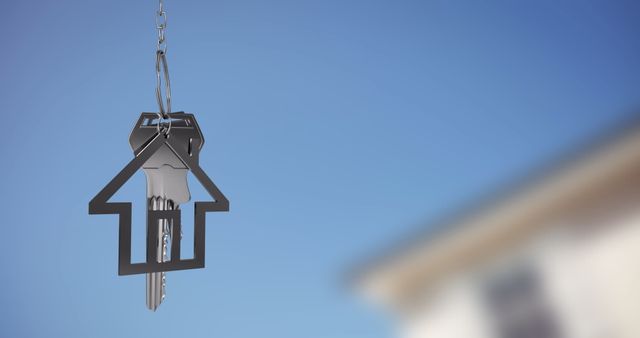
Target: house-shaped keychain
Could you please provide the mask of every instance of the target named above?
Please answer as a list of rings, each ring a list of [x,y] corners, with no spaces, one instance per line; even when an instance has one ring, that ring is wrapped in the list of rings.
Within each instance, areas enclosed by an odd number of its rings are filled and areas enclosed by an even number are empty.
[[[164,277],[162,273],[162,280],[150,281],[158,273],[175,270],[203,268],[205,263],[205,216],[207,212],[229,211],[229,202],[207,175],[199,166],[199,153],[205,140],[193,115],[180,112],[167,114],[168,118],[163,119],[156,113],[142,113],[131,134],[130,141],[135,156],[89,203],[89,214],[119,214],[119,246],[118,275],[126,275],[147,273],[147,304],[151,310],[155,310],[164,296],[164,290],[160,299],[152,294],[158,294],[158,284],[164,289]],[[131,263],[132,204],[128,202],[107,202],[140,168],[145,170],[147,178],[147,236],[146,261],[141,263]],[[181,215],[178,205],[189,200],[189,193],[186,183],[186,174],[190,170],[214,200],[206,202],[200,201],[194,202],[194,254],[192,259],[181,259],[180,254],[181,226]],[[166,252],[166,238],[171,238],[170,252]]]

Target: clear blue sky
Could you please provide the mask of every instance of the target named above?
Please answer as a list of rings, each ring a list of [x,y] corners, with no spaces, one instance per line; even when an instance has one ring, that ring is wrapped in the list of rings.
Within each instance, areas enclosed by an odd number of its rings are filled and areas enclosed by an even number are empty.
[[[640,108],[640,4],[636,1],[337,1],[165,0],[170,22],[167,33],[175,110],[195,112],[206,139],[200,163],[231,201],[231,212],[207,217],[207,269],[169,273],[167,300],[155,314],[144,306],[144,276],[117,277],[117,217],[87,215],[87,203],[132,157],[127,137],[140,112],[157,110],[154,95],[155,1],[3,1],[0,16],[0,105],[4,124],[0,186],[2,244],[0,248],[0,337],[123,337],[318,338],[391,337],[394,327],[384,314],[369,307],[343,285],[347,272],[357,263],[447,212],[593,138]],[[122,200],[144,199],[144,178],[138,175],[122,194]],[[136,214],[137,226],[145,216]]]

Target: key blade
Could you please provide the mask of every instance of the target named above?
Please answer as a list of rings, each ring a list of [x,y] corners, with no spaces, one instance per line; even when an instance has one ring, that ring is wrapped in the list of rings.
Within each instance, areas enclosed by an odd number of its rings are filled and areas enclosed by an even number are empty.
[[[160,305],[164,301],[166,294],[166,272],[154,272],[146,274],[146,302],[147,308],[155,312]],[[168,260],[167,255],[171,237],[171,225],[168,220],[158,220],[158,224],[153,226],[158,226],[158,235],[157,239],[158,243],[156,255],[158,262],[164,262]],[[154,210],[174,210],[178,206],[171,201],[165,198],[156,197],[148,198],[149,209]]]

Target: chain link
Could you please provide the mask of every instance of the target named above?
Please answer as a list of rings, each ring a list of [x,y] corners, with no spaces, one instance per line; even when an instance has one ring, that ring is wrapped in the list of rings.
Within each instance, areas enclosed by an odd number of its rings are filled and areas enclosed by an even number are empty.
[[[165,30],[167,26],[167,14],[164,8],[164,4],[162,0],[159,0],[159,9],[156,13],[155,21],[156,23],[156,27],[158,35],[157,48],[158,51],[163,51],[165,54],[167,47],[165,37]]]
[[[156,77],[157,81],[156,90],[156,97],[159,109],[158,118],[158,130],[160,130],[160,126],[163,120],[168,120],[168,126],[165,133],[168,134],[171,128],[171,120],[168,114],[171,114],[171,90],[168,66],[166,58],[167,46],[165,32],[167,25],[167,15],[164,6],[163,0],[159,0],[159,8],[155,15],[156,28],[158,32],[157,48],[156,53]],[[163,99],[162,90],[163,77],[164,77],[165,99]]]

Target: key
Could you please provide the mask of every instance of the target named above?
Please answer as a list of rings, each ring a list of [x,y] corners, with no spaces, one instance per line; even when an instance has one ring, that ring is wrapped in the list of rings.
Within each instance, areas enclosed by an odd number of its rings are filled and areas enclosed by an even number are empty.
[[[147,210],[177,210],[180,204],[184,204],[190,200],[190,194],[187,181],[188,168],[170,148],[166,143],[150,157],[142,167],[146,177],[147,185]],[[188,154],[197,156],[202,142],[202,136],[192,116],[174,112],[169,134]],[[161,272],[146,273],[146,305],[151,311],[156,311],[165,298],[166,294],[166,272]],[[158,230],[156,239],[157,245],[156,262],[168,262],[169,246],[171,242],[172,224],[167,220],[158,220],[157,224]],[[136,151],[143,141],[150,136],[154,136],[158,133],[165,133],[165,129],[157,130],[158,119],[149,118],[142,120],[142,124],[133,130],[130,140],[132,148]],[[163,127],[168,127],[168,123],[163,123]]]

